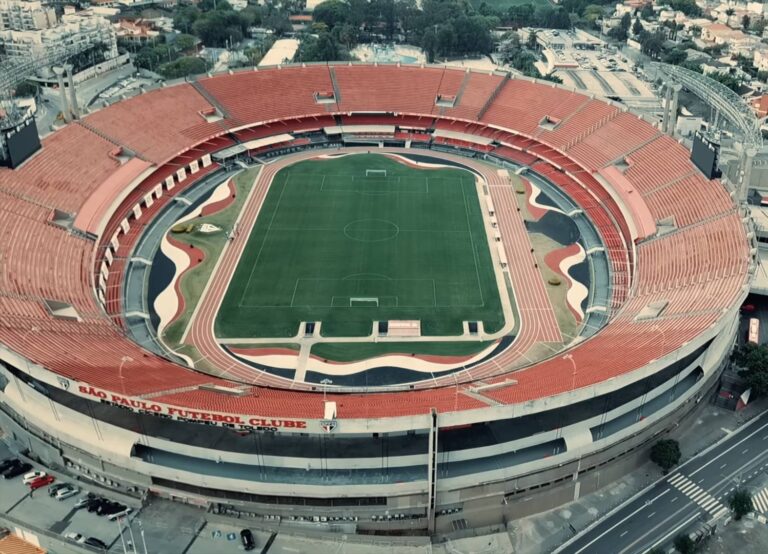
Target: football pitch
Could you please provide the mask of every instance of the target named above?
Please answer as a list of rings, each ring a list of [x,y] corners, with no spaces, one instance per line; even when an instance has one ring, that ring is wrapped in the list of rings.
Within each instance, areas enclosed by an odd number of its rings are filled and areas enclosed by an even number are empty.
[[[463,320],[483,321],[488,333],[501,329],[504,320],[473,174],[457,168],[418,169],[379,154],[358,154],[333,158],[298,162],[276,173],[218,313],[215,332],[219,338],[265,337],[288,337],[296,335],[301,321],[322,322],[321,333],[325,336],[364,336],[371,333],[373,320],[421,319],[422,335],[461,335]]]

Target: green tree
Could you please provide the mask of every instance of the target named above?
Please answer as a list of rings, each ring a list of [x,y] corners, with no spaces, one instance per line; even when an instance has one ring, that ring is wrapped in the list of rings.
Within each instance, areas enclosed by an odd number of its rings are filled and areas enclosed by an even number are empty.
[[[650,456],[651,460],[655,463],[666,473],[673,467],[678,464],[681,458],[681,452],[677,441],[670,439],[661,439],[652,447]]]
[[[197,38],[192,35],[182,33],[176,37],[173,44],[175,49],[180,52],[188,52],[194,48],[198,41]]]
[[[537,47],[537,35],[535,30],[531,29],[529,32],[526,43],[526,47],[534,51]]]
[[[639,17],[635,17],[634,23],[632,27],[632,32],[634,36],[637,36],[643,31],[643,27]]]
[[[696,551],[696,546],[693,540],[686,534],[678,534],[674,539],[673,544],[676,550],[681,554],[694,554]]]
[[[752,496],[748,490],[739,488],[733,492],[729,500],[729,505],[734,515],[734,520],[740,520],[745,515],[753,511],[753,507]]]
[[[649,20],[654,17],[653,2],[648,2],[643,5],[640,11],[640,17],[645,20]]]
[[[37,84],[29,81],[25,81],[16,86],[14,92],[14,96],[19,97],[29,97],[36,96],[38,88]]]
[[[746,13],[742,18],[742,26],[745,31],[749,30],[751,22],[750,16]]]
[[[587,23],[592,27],[597,27],[597,21],[602,18],[603,14],[603,7],[599,5],[595,4],[590,4],[583,9],[582,16]]]
[[[326,0],[315,7],[313,11],[313,20],[324,23],[331,29],[337,25],[346,23],[350,14],[350,6],[342,0]]]
[[[175,79],[203,73],[207,70],[206,62],[202,59],[197,57],[188,56],[183,57],[171,62],[162,64],[157,71],[167,79]]]
[[[746,370],[743,375],[740,373],[750,384],[754,383],[754,391],[757,395],[768,391],[768,372],[760,368],[753,368],[753,371]],[[741,85],[740,79],[730,73],[716,72],[708,74],[708,77],[724,85],[734,91],[738,91]]]

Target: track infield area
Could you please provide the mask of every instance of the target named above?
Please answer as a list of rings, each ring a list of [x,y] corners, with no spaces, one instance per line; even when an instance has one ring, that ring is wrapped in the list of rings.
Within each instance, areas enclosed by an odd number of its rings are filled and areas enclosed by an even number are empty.
[[[373,320],[421,319],[423,335],[461,335],[463,320],[483,321],[487,332],[497,331],[505,324],[473,173],[455,168],[421,169],[379,154],[358,154],[299,162],[281,170],[275,176],[219,310],[216,323],[217,338],[286,337],[297,335],[301,321],[322,322],[321,333],[325,336],[365,336],[371,334]]]

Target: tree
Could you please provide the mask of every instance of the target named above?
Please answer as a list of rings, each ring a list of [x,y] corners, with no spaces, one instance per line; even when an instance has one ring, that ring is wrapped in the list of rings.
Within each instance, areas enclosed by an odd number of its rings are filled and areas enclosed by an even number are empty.
[[[599,5],[594,4],[590,4],[583,9],[582,16],[584,19],[590,26],[595,27],[597,26],[597,20],[601,19],[603,15],[603,7]]]
[[[729,500],[729,505],[734,515],[734,520],[740,520],[745,515],[753,511],[753,507],[752,496],[748,490],[739,488],[734,491]]]
[[[740,375],[746,379],[751,387],[754,382],[754,391],[757,395],[768,391],[768,371],[764,368],[754,368],[752,371],[746,370],[743,375],[740,371]],[[735,92],[739,90],[741,83],[740,79],[730,73],[716,72],[708,74],[708,77],[726,86]]]
[[[679,534],[674,538],[673,544],[676,550],[681,554],[694,554],[696,550],[696,546],[693,540],[686,534]]]
[[[526,47],[534,51],[537,47],[537,35],[535,30],[531,29],[529,32],[528,37],[526,43]]]
[[[173,44],[176,50],[180,52],[188,52],[194,48],[198,41],[193,35],[185,34],[182,33],[175,37]]]
[[[632,32],[634,36],[638,36],[643,30],[644,29],[641,22],[639,17],[636,17],[634,23],[632,27]]]
[[[742,26],[745,31],[749,30],[751,21],[750,17],[747,13],[742,18]]]
[[[187,56],[189,57],[182,57],[174,61],[160,65],[157,71],[167,79],[175,79],[203,73],[207,70],[206,62],[202,59],[197,57]]]
[[[733,8],[730,7],[725,10],[725,14],[729,17],[733,16],[735,12],[734,8]]]
[[[645,20],[651,19],[654,16],[653,3],[652,1],[644,4],[640,12],[640,17]]]
[[[25,81],[16,86],[14,93],[15,97],[27,97],[36,96],[38,88],[36,84],[28,81]]]
[[[326,0],[315,7],[313,11],[313,20],[325,23],[331,30],[335,25],[346,23],[350,12],[350,6],[342,0]]]
[[[678,442],[671,439],[664,439],[659,441],[652,447],[650,456],[651,460],[659,466],[666,473],[673,467],[678,464],[681,458],[681,454]]]

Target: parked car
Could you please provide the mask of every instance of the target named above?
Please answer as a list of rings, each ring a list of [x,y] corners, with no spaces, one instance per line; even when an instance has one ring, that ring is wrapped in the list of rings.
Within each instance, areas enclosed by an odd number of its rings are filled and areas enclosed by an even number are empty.
[[[0,462],[0,473],[4,472],[12,467],[21,463],[18,459],[14,458],[8,458]]]
[[[245,550],[249,551],[254,549],[256,545],[254,536],[250,529],[243,529],[240,534],[242,544]]]
[[[80,490],[68,485],[68,486],[58,490],[55,497],[57,500],[61,501],[76,495],[79,494]]]
[[[87,506],[87,511],[91,513],[95,512],[103,503],[108,502],[105,498],[97,497],[90,501]]]
[[[110,500],[106,500],[97,507],[96,512],[97,515],[100,516],[108,515],[115,512],[119,510],[119,504]]]
[[[55,477],[50,475],[46,475],[27,483],[32,491],[39,489],[46,486],[55,481]]]
[[[62,482],[61,483],[57,483],[52,485],[48,488],[48,492],[49,496],[54,497],[60,489],[70,486],[66,483]]]
[[[29,463],[23,462],[19,462],[19,463],[6,470],[3,474],[3,479],[11,479],[23,474],[29,471],[32,467]]]
[[[23,479],[23,483],[28,484],[32,481],[39,478],[47,475],[47,473],[43,471],[32,471],[34,472],[29,472],[24,475]]]
[[[99,539],[94,537],[89,537],[83,543],[87,545],[105,550],[108,548],[108,545]]]
[[[78,499],[74,506],[75,509],[78,509],[86,507],[95,500],[95,496],[91,493],[88,494]]]
[[[81,534],[73,532],[68,533],[63,536],[67,539],[79,544],[82,544],[86,542],[86,537],[85,537]]]
[[[112,513],[107,516],[110,521],[114,521],[120,518],[128,516],[133,511],[131,508],[123,507],[123,509]]]

